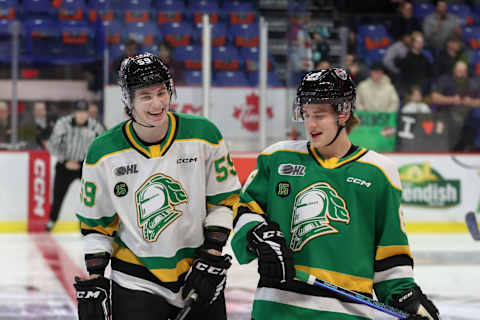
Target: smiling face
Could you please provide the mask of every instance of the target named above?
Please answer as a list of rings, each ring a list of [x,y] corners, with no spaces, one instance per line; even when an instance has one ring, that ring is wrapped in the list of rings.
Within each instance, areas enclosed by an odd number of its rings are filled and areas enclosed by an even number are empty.
[[[168,119],[167,114],[170,103],[170,95],[164,83],[160,84],[157,84],[143,88],[136,89],[134,93],[133,106],[133,113],[137,121],[158,127],[168,127]]]
[[[338,128],[337,121],[338,116],[333,107],[329,104],[308,104],[303,106],[303,113],[304,121],[307,137],[315,148],[320,149],[330,143],[337,133]],[[345,119],[341,118],[339,121],[340,125],[345,123]]]

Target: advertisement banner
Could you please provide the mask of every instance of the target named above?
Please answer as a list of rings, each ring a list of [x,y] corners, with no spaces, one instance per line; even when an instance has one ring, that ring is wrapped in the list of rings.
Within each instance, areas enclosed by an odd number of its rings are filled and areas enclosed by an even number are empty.
[[[360,126],[356,127],[349,136],[353,144],[365,147],[378,152],[390,152],[395,150],[397,113],[393,112],[379,112],[359,111],[354,113],[361,119]]]
[[[44,231],[45,224],[48,221],[50,208],[50,156],[48,152],[44,151],[29,151],[29,165],[28,169],[29,173],[28,188],[28,224],[27,228],[29,232],[33,232]]]
[[[468,211],[476,211],[479,205],[480,197],[480,155],[457,154],[433,155],[425,154],[390,154],[389,157],[395,161],[398,167],[402,184],[402,200],[406,222],[419,221],[446,221],[463,223],[465,215]]]
[[[409,152],[447,152],[453,150],[460,138],[463,122],[463,117],[459,120],[452,117],[450,112],[444,111],[438,111],[428,114],[399,114],[397,126],[397,146],[396,151]]]

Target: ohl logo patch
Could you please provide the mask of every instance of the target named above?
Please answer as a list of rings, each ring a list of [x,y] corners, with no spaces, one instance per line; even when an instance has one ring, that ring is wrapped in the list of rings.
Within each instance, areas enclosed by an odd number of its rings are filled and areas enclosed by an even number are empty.
[[[295,199],[291,223],[291,227],[290,231],[292,235],[290,243],[290,248],[294,251],[300,251],[305,244],[312,239],[316,237],[332,233],[338,233],[337,229],[330,225],[330,220],[342,222],[348,224],[350,221],[350,214],[346,207],[345,201],[339,196],[336,190],[331,187],[328,183],[323,182],[319,182],[308,187],[297,194]]]
[[[278,168],[278,174],[282,175],[295,176],[305,176],[306,167],[302,165],[292,164],[280,164]]]
[[[161,232],[171,223],[184,213],[180,210],[176,209],[177,206],[188,201],[188,197],[181,183],[168,176],[161,174],[156,174],[151,177],[136,191],[135,196],[138,226],[142,228],[142,232],[144,239],[150,242],[156,241]]]

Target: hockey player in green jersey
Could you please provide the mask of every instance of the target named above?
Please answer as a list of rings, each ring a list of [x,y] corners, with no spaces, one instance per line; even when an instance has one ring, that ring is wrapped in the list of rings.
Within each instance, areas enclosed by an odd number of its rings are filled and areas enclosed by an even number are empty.
[[[345,288],[371,297],[375,293],[379,300],[412,314],[411,319],[438,319],[438,311],[413,280],[413,261],[404,227],[400,205],[401,185],[397,168],[391,160],[375,152],[353,145],[347,135],[360,122],[354,114],[355,86],[349,74],[341,68],[308,72],[299,84],[294,105],[295,117],[304,122],[308,141],[283,141],[267,147],[257,158],[257,165],[243,186],[239,202],[234,209],[234,233],[232,248],[239,262],[245,264],[257,258],[260,277],[253,304],[252,320],[313,319],[331,320],[350,319],[373,319],[373,308],[350,301],[325,289],[314,287],[294,279],[295,268]]]
[[[142,54],[123,60],[119,74],[123,102],[130,119],[105,132],[91,144],[83,168],[81,202],[77,213],[83,236],[86,266],[90,275],[88,279],[76,279],[79,320],[105,320],[112,316],[114,320],[161,320],[174,319],[184,305],[186,297],[195,292],[197,297],[186,319],[226,319],[224,292],[227,271],[231,264],[229,255],[221,255],[232,226],[232,207],[238,200],[240,185],[237,175],[221,134],[214,124],[202,117],[169,112],[171,101],[175,94],[174,82],[167,67],[159,57],[151,54]],[[111,262],[111,274],[108,279],[103,273]]]

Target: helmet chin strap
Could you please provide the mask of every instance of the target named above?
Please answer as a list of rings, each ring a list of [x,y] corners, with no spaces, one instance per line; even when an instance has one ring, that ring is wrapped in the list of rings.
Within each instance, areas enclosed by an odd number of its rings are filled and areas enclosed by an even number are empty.
[[[135,109],[136,108],[132,106],[128,114],[133,121],[141,126],[145,127],[146,128],[151,128],[158,127],[153,125],[152,125],[146,122],[144,123],[142,123],[136,120],[134,116],[133,118],[133,113]],[[169,106],[167,110],[167,112],[170,108],[171,102],[171,96],[170,94]]]
[[[344,125],[340,125],[339,120],[341,117],[343,118],[346,116],[342,114],[338,114],[336,118],[336,121],[338,128],[335,136],[326,146],[333,144],[338,137],[342,129],[346,127]]]
[[[338,119],[337,122],[338,127],[335,137],[325,146],[328,146],[334,143],[335,141],[338,137],[341,131],[344,127],[344,126],[338,124]]]
[[[146,128],[152,128],[157,127],[148,123],[144,124],[135,119],[134,115],[133,117],[133,112],[135,108],[133,106],[130,112],[130,116],[133,121],[141,126],[145,127]]]

